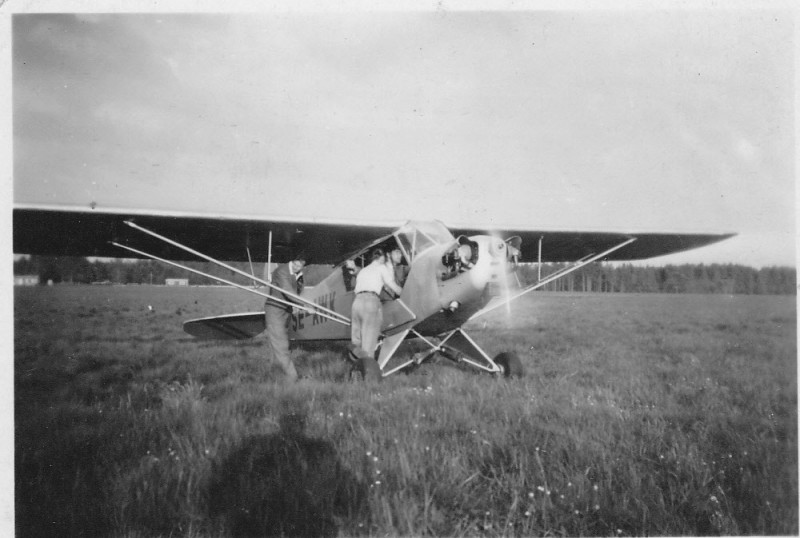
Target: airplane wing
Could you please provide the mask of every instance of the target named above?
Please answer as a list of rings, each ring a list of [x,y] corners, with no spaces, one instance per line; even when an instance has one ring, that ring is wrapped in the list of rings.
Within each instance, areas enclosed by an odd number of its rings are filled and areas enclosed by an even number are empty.
[[[335,222],[310,219],[274,219],[257,217],[166,212],[67,206],[38,206],[15,204],[13,212],[13,252],[19,254],[32,254],[129,258],[138,256],[113,245],[111,241],[134,246],[139,250],[167,259],[187,261],[200,260],[192,254],[134,230],[124,223],[129,220],[216,259],[230,261],[248,261],[248,251],[253,262],[267,262],[269,246],[269,236],[272,231],[272,262],[279,263],[290,261],[292,256],[301,251],[307,256],[308,263],[323,264],[339,263],[349,253],[380,236],[389,234],[400,225],[365,223],[355,220]]]
[[[336,264],[365,245],[396,230],[400,223],[360,221],[356,219],[329,220],[280,218],[101,208],[94,206],[58,206],[15,204],[13,211],[13,252],[19,254],[32,254],[111,257],[133,257],[137,255],[112,245],[111,241],[133,245],[139,250],[167,259],[188,261],[200,259],[183,250],[136,231],[124,224],[129,220],[216,259],[230,261],[248,261],[248,254],[253,262],[267,262],[270,232],[272,232],[272,262],[287,262],[299,250],[306,254],[309,264]],[[571,262],[606,250],[632,237],[637,237],[633,243],[608,255],[602,260],[638,260],[682,251],[710,244],[729,237],[734,234],[653,233],[557,231],[542,229],[513,229],[451,228],[454,236],[486,234],[490,231],[504,237],[521,236],[521,262],[538,261],[538,241],[542,237],[542,262]]]
[[[639,260],[680,252],[704,246],[726,239],[736,234],[730,233],[673,233],[627,232],[563,231],[519,229],[490,230],[490,232],[503,238],[518,236],[522,239],[520,262],[538,262],[539,242],[542,238],[541,261],[546,262],[574,262],[595,254],[601,253],[631,238],[637,238],[634,242],[601,258],[601,261],[616,261]],[[450,228],[455,236],[464,235],[468,236],[487,233],[487,231],[476,228]]]

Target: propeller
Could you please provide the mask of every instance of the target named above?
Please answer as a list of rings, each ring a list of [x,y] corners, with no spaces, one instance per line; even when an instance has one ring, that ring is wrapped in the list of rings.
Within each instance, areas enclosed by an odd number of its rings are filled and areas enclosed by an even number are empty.
[[[507,259],[513,263],[515,269],[521,254],[521,248],[522,240],[520,236],[513,236],[505,240],[507,247]]]
[[[509,274],[513,273],[517,285],[519,285],[519,279],[516,273],[517,264],[521,253],[520,249],[522,240],[519,236],[515,236],[504,239],[492,233],[492,241],[490,244],[490,252],[495,258],[504,257],[506,261],[506,265],[498,273],[498,280],[501,287],[500,291],[502,297],[507,298],[510,294],[510,289]],[[511,323],[511,306],[509,301],[506,305],[507,322]]]
[[[521,254],[521,248],[522,240],[520,236],[513,236],[505,240],[507,253],[507,259],[511,264],[512,270],[517,281],[517,285],[521,287],[521,283],[518,276],[517,272],[516,272]]]

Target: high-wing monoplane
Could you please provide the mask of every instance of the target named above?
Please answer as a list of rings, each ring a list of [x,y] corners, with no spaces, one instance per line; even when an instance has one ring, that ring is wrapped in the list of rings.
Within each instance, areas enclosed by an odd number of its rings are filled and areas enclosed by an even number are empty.
[[[349,357],[365,378],[385,377],[438,354],[490,373],[512,376],[523,375],[523,365],[517,354],[508,351],[491,358],[462,326],[594,261],[640,260],[700,247],[729,237],[734,234],[589,232],[521,229],[448,228],[440,221],[410,221],[398,226],[370,222],[305,220],[97,208],[95,204],[85,207],[17,204],[13,216],[13,241],[14,253],[111,257],[147,258],[170,264],[278,303],[286,302],[268,293],[273,284],[225,263],[236,261],[279,263],[289,261],[294,253],[302,250],[310,263],[334,265],[333,270],[321,282],[298,295],[290,295],[293,314],[289,337],[294,341],[350,341],[350,315],[354,294],[353,266],[362,266],[371,249],[400,247],[408,274],[400,296],[383,303],[384,320],[381,342],[375,358]],[[253,338],[265,329],[264,312],[230,313],[184,322],[184,331],[198,338],[237,339]],[[513,273],[517,264],[527,262],[569,262],[565,268],[526,286],[519,285]],[[252,287],[202,272],[180,262],[204,260],[245,276],[258,284]]]

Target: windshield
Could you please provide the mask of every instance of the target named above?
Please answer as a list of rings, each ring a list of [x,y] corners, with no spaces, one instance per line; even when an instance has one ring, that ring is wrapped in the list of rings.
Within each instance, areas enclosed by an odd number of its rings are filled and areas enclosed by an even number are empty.
[[[395,232],[395,236],[406,258],[410,263],[414,258],[418,254],[437,244],[448,244],[454,241],[454,237],[446,227],[439,221],[409,221]]]

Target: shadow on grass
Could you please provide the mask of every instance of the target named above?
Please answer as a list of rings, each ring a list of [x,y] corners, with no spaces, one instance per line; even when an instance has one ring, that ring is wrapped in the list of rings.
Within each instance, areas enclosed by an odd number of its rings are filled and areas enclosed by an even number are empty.
[[[235,536],[294,536],[313,537],[334,536],[338,534],[341,521],[364,520],[368,518],[367,487],[340,463],[333,445],[327,441],[305,436],[305,415],[297,413],[286,413],[279,418],[280,431],[272,435],[261,435],[248,438],[227,457],[215,470],[209,492],[209,507],[211,517],[219,521]]]
[[[64,536],[81,536],[86,537],[107,536],[111,530],[111,522],[102,492],[103,484],[95,466],[96,447],[88,444],[84,447],[69,447],[61,451],[47,449],[47,458],[26,457],[34,451],[27,447],[21,451],[18,444],[15,466],[15,532],[17,536],[39,537]]]

